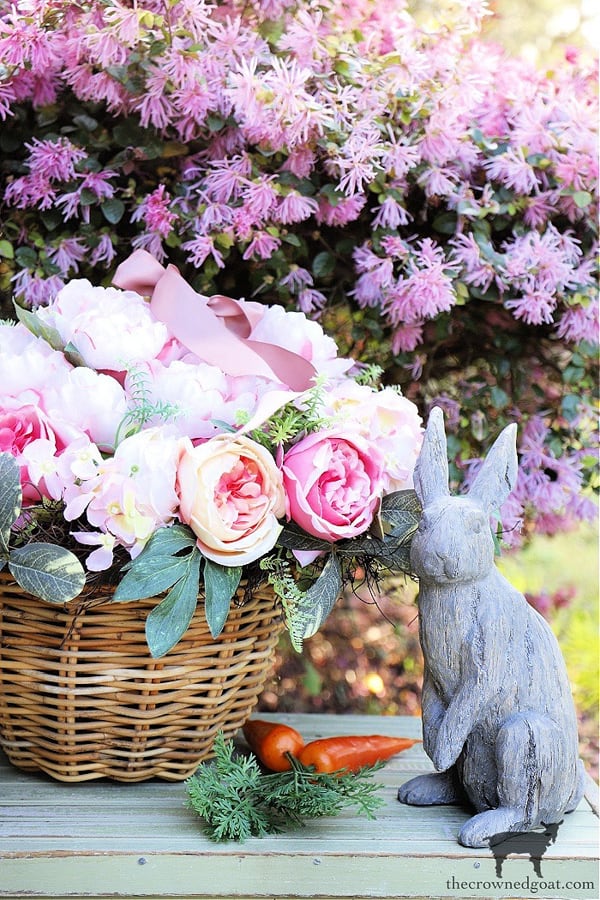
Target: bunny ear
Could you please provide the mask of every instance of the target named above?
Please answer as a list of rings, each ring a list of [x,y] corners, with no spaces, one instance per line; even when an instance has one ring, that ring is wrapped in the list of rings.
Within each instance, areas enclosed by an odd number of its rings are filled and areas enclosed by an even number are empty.
[[[435,406],[430,413],[421,451],[416,465],[413,478],[415,490],[423,507],[438,497],[449,494],[448,480],[449,476],[447,454],[447,445],[444,427],[444,421],[442,409]]]
[[[500,508],[511,492],[516,483],[518,467],[516,444],[517,425],[513,423],[503,430],[491,448],[469,491],[469,496],[477,501],[489,512]]]

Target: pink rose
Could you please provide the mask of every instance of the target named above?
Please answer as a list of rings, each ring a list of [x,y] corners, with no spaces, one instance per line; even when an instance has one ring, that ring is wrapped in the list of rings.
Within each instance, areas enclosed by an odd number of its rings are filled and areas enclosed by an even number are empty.
[[[220,435],[194,448],[190,442],[182,454],[178,470],[178,483],[180,499],[180,519],[191,527],[197,538],[198,547],[208,559],[226,566],[243,565],[256,560],[273,548],[281,529],[278,518],[284,515],[285,505],[281,474],[269,452],[263,447],[245,436]]]
[[[367,530],[376,511],[382,492],[382,459],[379,451],[360,435],[333,431],[310,434],[291,448],[285,455],[282,470],[288,506],[288,515],[309,534],[332,542],[338,540],[353,537]]]
[[[56,437],[43,413],[36,406],[29,404],[20,405],[18,400],[13,401],[15,405],[12,409],[8,398],[0,409],[0,452],[9,452],[15,457],[21,468],[21,480],[24,502],[37,502],[40,498],[40,490],[30,475],[26,461],[22,457],[23,452],[28,445],[40,439],[49,440],[56,449]]]

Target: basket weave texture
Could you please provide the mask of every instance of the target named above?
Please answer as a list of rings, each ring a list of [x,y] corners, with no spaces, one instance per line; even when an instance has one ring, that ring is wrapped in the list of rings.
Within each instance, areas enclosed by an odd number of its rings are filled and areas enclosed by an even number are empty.
[[[242,584],[233,603],[223,632],[215,639],[210,635],[201,602],[183,639],[161,659],[153,659],[147,649],[144,627],[146,617],[157,599],[111,604],[109,587],[93,600],[54,607],[23,593],[6,573],[0,574],[0,745],[13,765],[23,770],[41,770],[59,781],[76,782],[106,777],[123,782],[134,782],[156,777],[176,782],[187,778],[211,752],[216,732],[232,735],[249,717],[271,668],[275,647],[282,628],[281,614],[270,587],[257,588],[246,598]]]

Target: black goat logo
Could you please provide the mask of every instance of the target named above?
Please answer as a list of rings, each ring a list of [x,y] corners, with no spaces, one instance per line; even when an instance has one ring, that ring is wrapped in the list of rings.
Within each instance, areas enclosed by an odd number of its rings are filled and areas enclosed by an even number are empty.
[[[555,843],[560,823],[545,825],[543,831],[533,831],[526,833],[500,833],[490,839],[490,847],[495,858],[496,868],[496,876],[501,878],[503,863],[510,854],[527,854],[531,860],[536,876],[542,878],[541,865],[542,856],[551,844]]]

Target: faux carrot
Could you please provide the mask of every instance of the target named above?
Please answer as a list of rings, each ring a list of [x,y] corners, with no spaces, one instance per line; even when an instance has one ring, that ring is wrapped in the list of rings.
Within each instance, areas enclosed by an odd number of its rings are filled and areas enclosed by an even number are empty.
[[[369,735],[365,736],[343,736],[326,738],[313,741],[305,745],[298,755],[299,761],[306,766],[314,766],[317,773],[330,773],[340,770],[355,772],[363,767],[385,761],[397,753],[410,747],[419,741],[414,739],[400,738],[378,735]]]
[[[292,768],[286,753],[297,756],[304,746],[304,740],[298,731],[291,727],[280,723],[274,723],[258,719],[253,719],[246,722],[243,728],[243,733],[251,749],[265,767],[274,772],[284,772]]]

